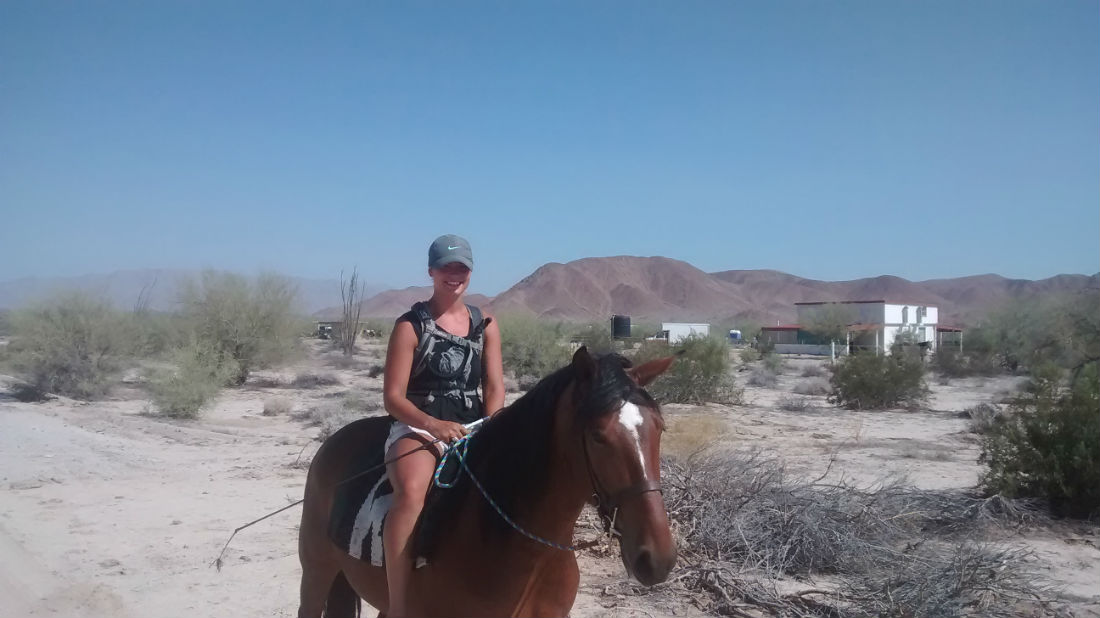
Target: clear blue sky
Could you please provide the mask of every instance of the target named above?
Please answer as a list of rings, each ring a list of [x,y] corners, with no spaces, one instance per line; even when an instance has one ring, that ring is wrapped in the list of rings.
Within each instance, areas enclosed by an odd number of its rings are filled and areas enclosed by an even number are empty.
[[[545,262],[609,255],[665,255],[707,270],[773,268],[808,277],[837,280],[891,273],[914,280],[991,272],[1025,278],[1100,271],[1100,10],[1095,2],[552,2],[317,3],[237,2],[7,2],[0,3],[0,277],[72,275],[141,267],[263,269],[325,279],[357,263],[369,281],[400,286],[426,283],[426,245],[440,232],[469,237],[477,260],[473,290],[497,294]]]

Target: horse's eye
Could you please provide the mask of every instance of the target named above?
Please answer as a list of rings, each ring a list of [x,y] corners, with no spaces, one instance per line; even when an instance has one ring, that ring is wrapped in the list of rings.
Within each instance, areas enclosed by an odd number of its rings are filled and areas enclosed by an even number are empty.
[[[605,445],[609,444],[609,440],[601,433],[595,431],[590,434],[594,443],[601,445]]]

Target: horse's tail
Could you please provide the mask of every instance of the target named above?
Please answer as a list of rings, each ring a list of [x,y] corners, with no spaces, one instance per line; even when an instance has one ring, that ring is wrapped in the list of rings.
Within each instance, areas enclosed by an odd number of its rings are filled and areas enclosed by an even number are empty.
[[[352,588],[341,570],[337,575],[330,588],[322,618],[359,618],[361,614],[361,605],[360,598]]]

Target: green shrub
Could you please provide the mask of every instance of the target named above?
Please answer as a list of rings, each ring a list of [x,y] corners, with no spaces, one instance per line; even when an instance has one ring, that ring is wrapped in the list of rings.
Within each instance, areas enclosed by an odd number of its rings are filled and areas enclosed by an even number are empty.
[[[740,359],[743,364],[751,363],[760,360],[761,356],[760,352],[754,348],[744,348],[739,351]]]
[[[157,357],[185,345],[187,333],[185,323],[178,315],[148,311],[138,311],[125,316],[125,325],[131,355],[140,358]]]
[[[675,403],[700,403],[709,402],[740,403],[743,392],[735,387],[729,372],[728,346],[723,339],[693,336],[672,347],[656,342],[646,342],[636,355],[633,361],[637,364],[672,353],[680,353],[680,357],[667,372],[646,389],[660,401]]]
[[[776,374],[781,373],[786,364],[784,360],[780,355],[773,352],[768,352],[763,355],[761,359],[764,367],[769,371]]]
[[[215,397],[223,386],[240,374],[236,361],[203,342],[193,341],[174,354],[176,369],[158,371],[153,375],[148,386],[153,403],[160,415],[175,418],[191,419],[197,418],[202,408]]]
[[[128,352],[127,338],[122,315],[105,301],[81,292],[65,292],[40,303],[12,313],[12,338],[7,355],[14,372],[36,390],[47,393],[55,393],[79,399],[93,399],[105,394]]]
[[[504,369],[513,373],[516,378],[521,381],[525,378],[540,379],[569,363],[571,358],[571,350],[563,343],[564,337],[561,324],[550,324],[531,316],[514,315],[500,318],[499,324],[501,333],[502,356]]]
[[[768,387],[775,386],[778,382],[778,378],[776,374],[764,367],[758,367],[753,369],[750,373],[747,383],[752,386],[763,387]]]
[[[299,323],[294,314],[296,288],[285,278],[273,274],[263,275],[252,281],[232,273],[205,271],[199,279],[185,282],[181,294],[183,312],[197,341],[219,354],[235,361],[238,373],[230,380],[235,384],[243,384],[252,369],[277,364],[291,358],[297,350],[297,332]]]
[[[832,390],[828,399],[831,403],[853,409],[879,409],[916,406],[927,398],[928,390],[924,382],[924,366],[918,355],[911,354],[896,348],[893,354],[880,356],[872,353],[861,353],[848,356],[833,365],[830,380]]]
[[[986,376],[996,374],[1001,368],[994,360],[992,355],[979,349],[973,350],[967,348],[966,352],[960,352],[957,348],[943,347],[932,356],[932,368],[942,376],[948,378],[956,378],[974,376]]]
[[[1060,393],[1041,386],[1032,390],[1029,396],[1019,399],[1010,406],[1010,413],[992,425],[983,437],[980,461],[989,467],[980,481],[988,493],[1010,496],[1045,498],[1059,512],[1070,516],[1087,517],[1100,514],[1100,380],[1095,363],[1084,369],[1067,392]]]
[[[986,403],[981,403],[965,410],[964,414],[969,420],[969,430],[974,433],[983,434],[987,433],[996,425],[1004,420],[1004,413],[1001,408],[994,404]]]
[[[571,341],[585,345],[590,352],[594,354],[606,354],[614,351],[614,342],[611,332],[611,326],[609,322],[600,322],[583,325],[574,330],[570,337]]]

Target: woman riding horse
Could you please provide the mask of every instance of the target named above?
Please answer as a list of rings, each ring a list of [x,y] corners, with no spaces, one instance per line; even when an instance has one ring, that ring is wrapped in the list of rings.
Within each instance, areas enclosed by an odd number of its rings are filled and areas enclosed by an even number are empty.
[[[413,560],[409,550],[409,539],[424,503],[438,454],[443,450],[415,450],[434,439],[450,442],[466,434],[464,425],[482,417],[484,411],[497,412],[504,404],[504,392],[499,328],[492,318],[482,319],[480,310],[463,303],[473,267],[472,249],[466,239],[453,235],[443,235],[429,245],[428,271],[433,283],[433,295],[428,301],[419,303],[396,321],[389,343],[384,376],[384,406],[394,421],[386,446],[387,473],[394,490],[392,504],[386,518],[383,538],[389,597],[388,616],[398,618],[406,615],[405,591]],[[480,385],[485,391],[484,405],[477,390]]]

